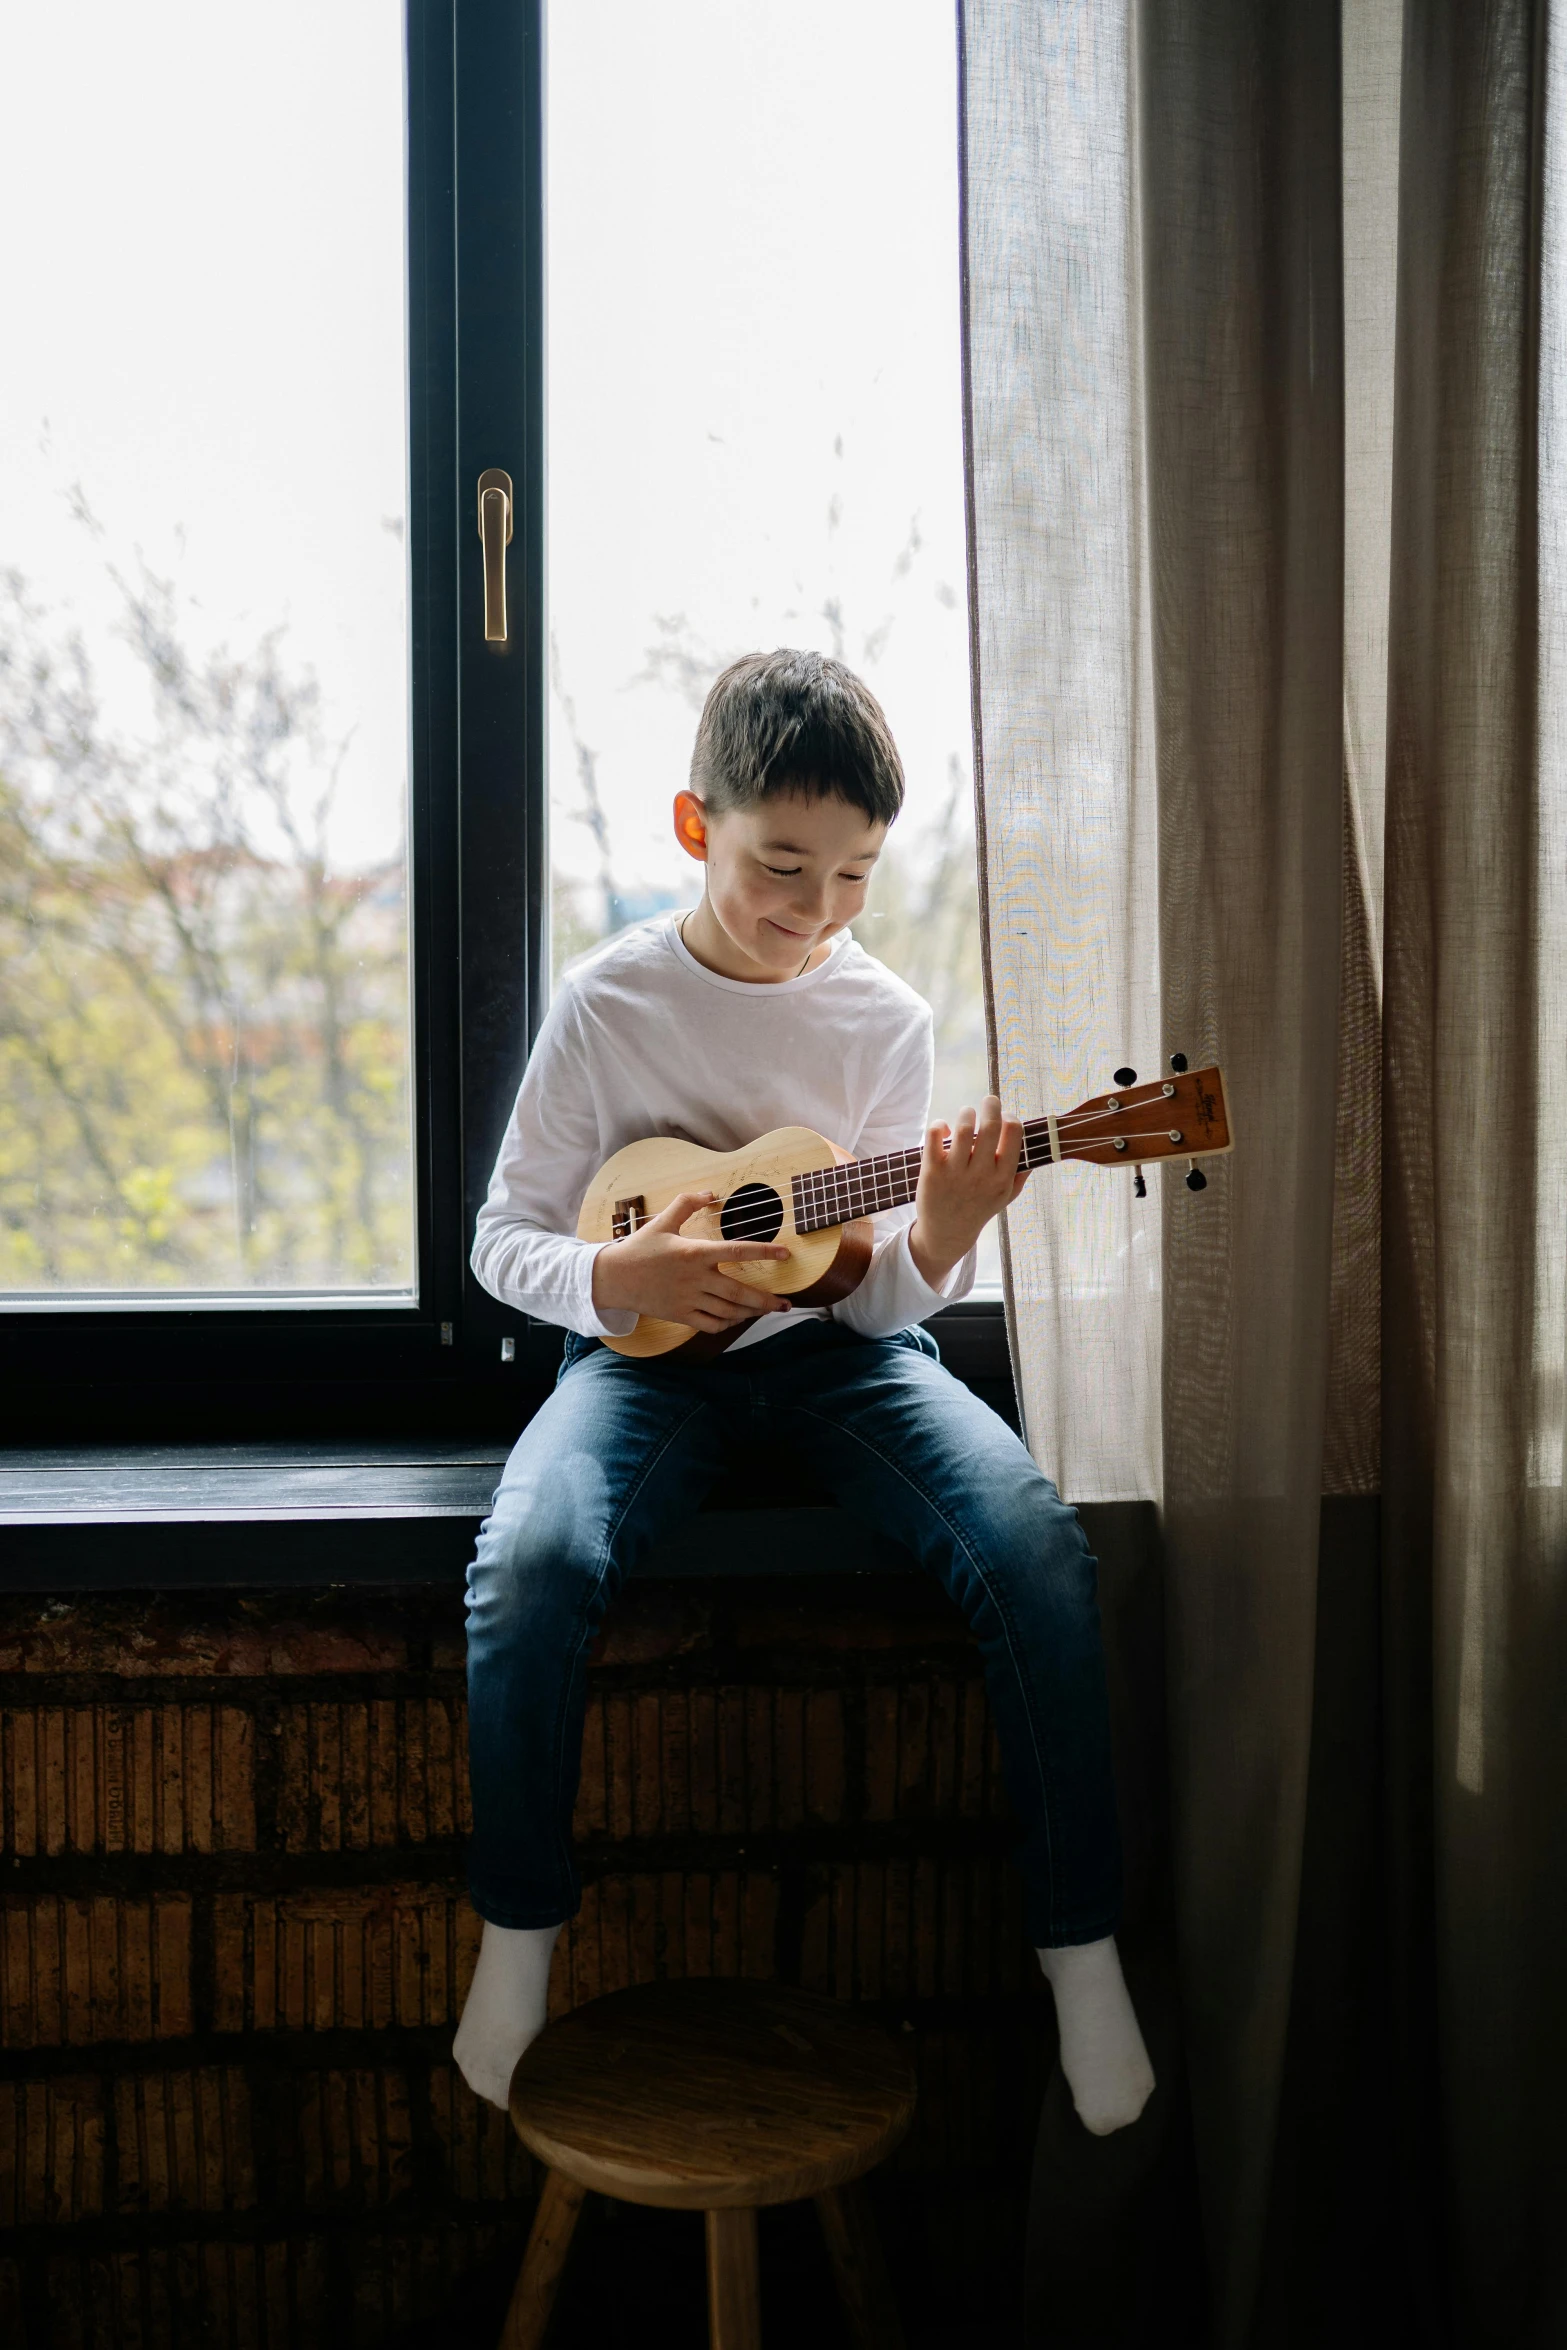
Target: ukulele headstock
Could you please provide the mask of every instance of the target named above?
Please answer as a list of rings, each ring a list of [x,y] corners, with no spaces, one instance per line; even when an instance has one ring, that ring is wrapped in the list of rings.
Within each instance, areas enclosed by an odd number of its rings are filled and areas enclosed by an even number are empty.
[[[1230,1151],[1232,1140],[1222,1071],[1216,1066],[1193,1072],[1179,1069],[1166,1079],[1119,1088],[1083,1102],[1056,1120],[1059,1161],[1102,1165],[1135,1164],[1172,1159],[1195,1160]]]

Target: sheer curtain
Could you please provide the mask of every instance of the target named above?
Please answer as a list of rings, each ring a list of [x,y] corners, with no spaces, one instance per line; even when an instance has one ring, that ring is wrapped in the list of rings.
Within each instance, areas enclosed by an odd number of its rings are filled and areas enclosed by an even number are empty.
[[[1392,2316],[1416,2340],[1527,2343],[1567,2340],[1567,1752],[1567,1551],[1561,1512],[1567,1277],[1567,749],[1563,718],[1562,53],[1542,1],[1376,0],[1100,0],[1092,10],[967,0],[960,13],[975,716],[995,1056],[1003,1091],[1029,1113],[1101,1088],[1121,1060],[1152,1076],[1172,1048],[1225,1064],[1238,1146],[1201,1195],[1072,1170],[1031,1187],[1009,1221],[1010,1324],[1030,1443],[1072,1499],[1153,1498],[1164,1531],[1173,1842],[1183,2003],[1217,2342],[1304,2340],[1301,2294],[1332,2306],[1309,2171],[1343,2160],[1387,2205],[1353,2241],[1386,2271],[1335,2323],[1349,2339]],[[1382,1490],[1382,1558],[1322,1543],[1324,1497]],[[1343,2077],[1336,2148],[1301,2073],[1313,2048]]]

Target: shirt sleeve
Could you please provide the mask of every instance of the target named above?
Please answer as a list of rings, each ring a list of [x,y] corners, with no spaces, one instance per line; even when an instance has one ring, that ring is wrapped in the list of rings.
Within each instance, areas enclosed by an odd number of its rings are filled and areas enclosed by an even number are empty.
[[[480,1284],[499,1301],[588,1337],[625,1336],[636,1326],[637,1314],[629,1311],[600,1316],[592,1299],[593,1264],[602,1243],[577,1240],[574,1228],[581,1200],[602,1158],[599,1127],[579,1022],[568,991],[553,1001],[531,1054],[476,1227],[470,1265]]]
[[[908,1243],[916,1208],[912,1204],[873,1217],[874,1242],[871,1262],[859,1286],[831,1309],[832,1317],[868,1337],[880,1337],[927,1318],[968,1294],[975,1277],[977,1252],[971,1249],[938,1290],[926,1281],[915,1264]],[[899,1060],[856,1145],[856,1156],[871,1156],[921,1143],[928,1120],[934,1065],[933,1022],[928,1008],[909,1048]]]

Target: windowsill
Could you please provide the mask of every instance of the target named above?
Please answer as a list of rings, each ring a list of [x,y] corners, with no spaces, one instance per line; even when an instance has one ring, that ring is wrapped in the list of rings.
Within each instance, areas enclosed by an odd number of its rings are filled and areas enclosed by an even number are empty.
[[[48,1446],[0,1450],[0,1590],[50,1592],[137,1588],[246,1588],[460,1581],[508,1452],[504,1443],[402,1441]],[[908,1572],[913,1562],[899,1544],[863,1528],[809,1483],[807,1470],[788,1462],[756,1465],[717,1488],[701,1510],[634,1570],[645,1578],[788,1574],[830,1565],[866,1572]],[[955,1373],[1004,1405],[1010,1391],[1004,1324],[995,1304],[975,1299],[948,1309],[935,1320],[944,1358]]]
[[[459,1583],[506,1457],[504,1448],[400,1445],[49,1448],[0,1454],[0,1591],[51,1593],[134,1588],[266,1588],[344,1584]],[[907,1572],[913,1563],[899,1545],[864,1529],[821,1497],[775,1492],[760,1506],[734,1506],[731,1489],[719,1488],[709,1504],[634,1570],[648,1578],[789,1574],[831,1563],[864,1572]]]

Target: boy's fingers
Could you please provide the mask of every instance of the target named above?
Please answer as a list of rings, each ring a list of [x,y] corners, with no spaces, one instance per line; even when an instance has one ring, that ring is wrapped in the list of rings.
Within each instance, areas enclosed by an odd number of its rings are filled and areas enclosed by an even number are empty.
[[[709,1299],[717,1298],[729,1303],[751,1308],[757,1304],[768,1302],[770,1294],[728,1278],[719,1273],[709,1278],[704,1293]]]
[[[713,1192],[694,1190],[680,1193],[660,1211],[638,1228],[642,1230],[679,1231],[687,1220],[703,1208],[715,1204],[716,1196]]]
[[[772,1310],[772,1300],[763,1293],[749,1292],[742,1299],[731,1300],[709,1292],[704,1299],[704,1309],[717,1316],[724,1326],[732,1326]]]
[[[751,1242],[700,1243],[712,1263],[749,1261],[763,1259],[774,1261],[786,1261],[791,1253],[787,1247],[779,1244]]]

